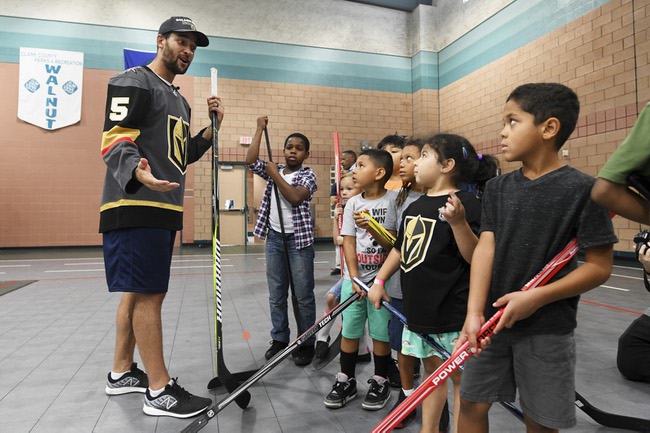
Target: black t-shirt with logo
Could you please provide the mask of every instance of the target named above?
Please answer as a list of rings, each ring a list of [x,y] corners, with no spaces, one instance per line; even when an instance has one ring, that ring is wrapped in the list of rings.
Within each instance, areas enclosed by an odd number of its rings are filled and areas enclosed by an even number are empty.
[[[456,243],[451,227],[438,210],[447,203],[449,195],[425,196],[419,198],[404,211],[395,247],[401,252],[400,272],[405,314],[411,331],[428,334],[452,332],[461,330],[465,320],[469,290],[470,265],[463,259]],[[466,219],[472,230],[477,233],[480,227],[481,203],[471,192],[459,191],[455,192],[465,208]]]

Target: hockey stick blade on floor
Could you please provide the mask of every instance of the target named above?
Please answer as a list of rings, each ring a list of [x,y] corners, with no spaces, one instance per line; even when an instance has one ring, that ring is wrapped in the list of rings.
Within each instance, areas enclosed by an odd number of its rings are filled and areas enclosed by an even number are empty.
[[[605,412],[593,406],[583,397],[577,392],[575,392],[575,403],[578,408],[599,424],[608,427],[613,428],[624,429],[641,432],[650,432],[650,419],[644,419],[631,417]]]
[[[215,404],[202,414],[191,424],[181,431],[184,433],[195,433],[202,429],[213,418],[239,396],[268,373],[285,359],[296,349],[307,340],[313,336],[328,323],[359,298],[359,294],[355,293],[337,306],[329,313],[324,316],[316,323],[295,340],[286,348],[275,355],[251,377],[228,396],[221,401]]]

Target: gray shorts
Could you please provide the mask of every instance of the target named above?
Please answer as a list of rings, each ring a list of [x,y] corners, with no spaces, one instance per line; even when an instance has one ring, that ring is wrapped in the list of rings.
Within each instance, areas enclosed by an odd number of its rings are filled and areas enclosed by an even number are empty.
[[[506,330],[493,337],[491,345],[477,357],[470,358],[465,364],[460,390],[460,395],[463,399],[471,402],[490,403],[501,401],[514,402],[517,389],[519,390],[522,412],[544,427],[559,429],[570,428],[576,424],[575,409],[575,344],[573,332],[560,335],[516,335]]]

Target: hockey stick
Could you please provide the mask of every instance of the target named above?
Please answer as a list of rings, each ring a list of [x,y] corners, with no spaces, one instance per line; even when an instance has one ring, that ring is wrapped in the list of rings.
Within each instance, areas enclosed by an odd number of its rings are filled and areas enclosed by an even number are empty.
[[[334,133],[335,168],[337,203],[342,205],[342,201],[340,193],[341,173],[340,148],[340,144],[338,131]],[[344,275],[344,254],[343,247],[342,244],[339,248],[340,263],[341,277],[345,276]],[[342,228],[343,219],[342,215],[339,215],[337,223],[338,223],[339,236]]]
[[[362,212],[370,227],[372,228],[387,241],[393,246],[397,238],[389,232],[368,213],[369,212]]]
[[[469,350],[469,342],[466,342],[425,381],[408,397],[371,431],[374,433],[380,433],[389,432],[426,398],[433,391],[468,359],[472,354]],[[578,250],[577,240],[574,239],[559,253],[534,277],[520,290],[524,291],[545,284],[567,263],[577,254]],[[491,336],[505,310],[501,308],[482,326],[477,336],[479,342]]]
[[[314,336],[319,330],[338,315],[346,308],[359,298],[359,293],[354,293],[342,303],[338,305],[329,313],[324,316],[316,323],[295,340],[286,348],[274,356],[252,376],[224,399],[211,407],[191,424],[181,431],[183,433],[193,433],[200,430],[214,417],[242,393],[268,373],[292,353],[297,348],[307,340]]]
[[[415,333],[441,355],[446,359],[451,358],[451,355],[446,349],[427,334]],[[407,318],[396,308],[384,299],[382,299],[380,304],[385,308],[399,320],[404,326],[408,328]],[[521,421],[525,420],[524,419],[522,412],[510,402],[499,402],[501,406],[517,417]],[[362,281],[358,277],[354,277],[353,280],[357,285],[367,292],[371,289]],[[458,367],[462,370],[463,366]]]
[[[291,293],[291,298],[294,316],[299,333],[300,331],[299,306],[295,291],[290,262],[290,258],[288,250],[288,246],[286,238],[280,199],[278,188],[275,182],[273,186],[274,195],[276,200],[276,204],[278,208],[278,216],[280,224],[285,259],[289,280],[289,285]],[[264,132],[268,156],[270,162],[273,162],[268,130],[265,125]]]
[[[220,235],[219,217],[218,172],[218,120],[216,112],[211,112],[212,130],[212,149],[213,153],[212,164],[212,252],[213,263],[214,315],[214,332],[216,356],[216,361],[217,377],[225,386],[228,392],[233,392],[239,385],[239,383],[226,367],[223,354],[222,339],[222,295],[221,272]],[[236,403],[243,409],[247,407],[251,398],[250,393],[246,392],[237,397]],[[211,68],[211,92],[215,97],[217,93],[217,68]]]
[[[631,417],[605,412],[593,406],[583,397],[576,391],[575,394],[575,405],[596,422],[607,427],[643,432],[650,432],[650,420]]]

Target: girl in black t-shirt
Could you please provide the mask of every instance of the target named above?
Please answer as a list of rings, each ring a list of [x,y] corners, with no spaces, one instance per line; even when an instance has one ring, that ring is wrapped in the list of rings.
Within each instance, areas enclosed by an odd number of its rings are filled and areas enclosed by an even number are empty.
[[[402,353],[422,359],[427,377],[444,362],[441,355],[420,338],[418,334],[427,334],[451,353],[462,328],[466,313],[469,284],[469,263],[478,240],[477,233],[480,225],[481,205],[475,193],[461,190],[460,185],[473,185],[479,192],[487,180],[496,175],[496,160],[490,156],[478,154],[467,139],[453,134],[436,134],[425,141],[420,158],[415,163],[416,182],[426,188],[426,193],[410,205],[404,212],[395,245],[377,276],[377,281],[387,280],[399,267],[404,303],[404,313],[409,324],[402,334]],[[447,385],[442,385],[423,401],[422,432],[437,432],[440,418],[447,394]],[[390,299],[381,284],[373,284],[368,299],[379,309],[381,299]],[[458,420],[460,370],[451,375],[455,393],[454,421]]]

